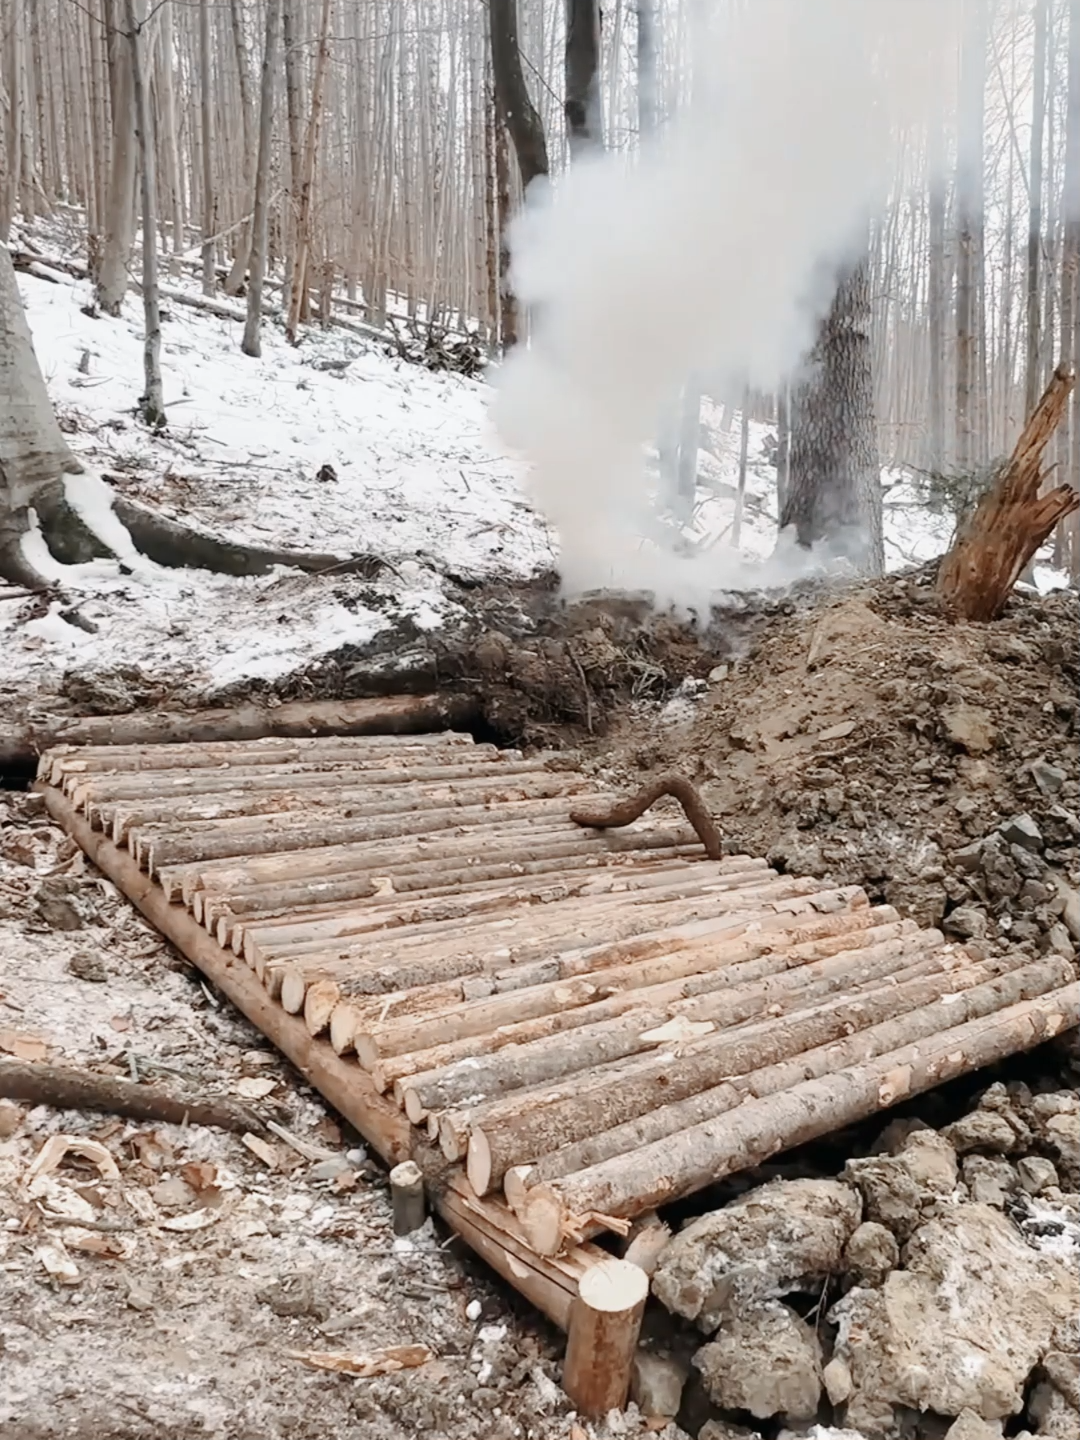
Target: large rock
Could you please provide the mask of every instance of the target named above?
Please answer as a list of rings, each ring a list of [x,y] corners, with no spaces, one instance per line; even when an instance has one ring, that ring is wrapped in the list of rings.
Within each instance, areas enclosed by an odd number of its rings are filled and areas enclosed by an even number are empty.
[[[938,1133],[930,1129],[916,1129],[906,1136],[897,1154],[852,1159],[846,1164],[844,1176],[861,1190],[868,1219],[889,1229],[901,1240],[907,1239],[924,1219],[924,1211],[955,1191],[958,1180],[957,1158],[952,1146]]]
[[[630,1395],[644,1416],[672,1418],[678,1413],[689,1369],[685,1362],[671,1356],[638,1350],[632,1365]]]
[[[962,1204],[923,1225],[908,1243],[904,1270],[893,1271],[880,1289],[854,1289],[833,1308],[832,1317],[841,1328],[835,1353],[849,1365],[853,1384],[852,1408],[860,1414],[895,1405],[955,1416],[967,1408],[988,1421],[1017,1414],[1023,1406],[1025,1382],[1038,1362],[1051,1349],[1056,1325],[1068,1319],[1080,1301],[1080,1282],[1064,1262],[1030,1249],[1004,1215],[986,1206]]]
[[[726,1319],[714,1340],[696,1352],[693,1363],[700,1371],[710,1398],[722,1409],[747,1411],[758,1420],[782,1414],[792,1420],[808,1420],[816,1415],[822,1392],[822,1357],[820,1344],[813,1328],[782,1303],[771,1302],[761,1306],[748,1306]]]
[[[862,1218],[859,1193],[849,1185],[829,1180],[778,1180],[751,1191],[723,1209],[695,1219],[670,1242],[661,1254],[653,1282],[653,1292],[670,1311],[696,1322],[706,1333],[715,1329],[731,1305],[776,1298],[824,1279],[840,1270],[845,1245]]]

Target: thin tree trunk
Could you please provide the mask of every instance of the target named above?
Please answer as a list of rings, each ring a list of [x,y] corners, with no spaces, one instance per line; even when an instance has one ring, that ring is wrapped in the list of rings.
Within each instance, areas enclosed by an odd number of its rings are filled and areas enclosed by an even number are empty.
[[[214,188],[213,76],[209,0],[199,0],[199,44],[200,62],[203,211],[202,220],[202,287],[204,294],[212,295],[216,289],[214,246],[215,207]]]
[[[492,62],[498,110],[508,130],[515,149],[524,190],[537,178],[549,174],[548,157],[542,121],[530,98],[523,74],[518,37],[517,0],[490,0],[489,10]]]
[[[286,325],[286,337],[292,345],[297,343],[299,324],[307,288],[307,267],[311,244],[311,221],[315,165],[325,77],[329,51],[329,30],[333,0],[322,0],[318,45],[312,87],[311,106],[306,134],[297,218],[294,269]]]
[[[792,393],[791,480],[780,522],[781,532],[792,526],[800,547],[821,546],[826,554],[846,559],[862,573],[882,574],[884,567],[880,473],[873,405],[873,380],[870,334],[871,312],[868,264],[864,259],[843,276],[808,363],[808,374]]]
[[[248,356],[259,357],[261,353],[260,333],[262,313],[262,301],[267,259],[270,167],[273,138],[273,122],[277,34],[280,0],[268,0],[265,43],[261,77],[258,152],[256,170],[246,323],[241,348]]]
[[[1029,216],[1026,283],[1027,342],[1025,379],[1025,417],[1032,413],[1038,400],[1042,384],[1040,332],[1043,166],[1043,150],[1045,125],[1048,0],[1036,0],[1035,9],[1033,100],[1029,177]]]
[[[975,466],[978,452],[976,432],[980,344],[978,291],[983,245],[983,181],[985,82],[988,19],[987,0],[972,0],[962,48],[958,125],[957,215],[958,265],[957,273],[956,360],[956,452],[958,469],[967,474]]]
[[[637,107],[639,142],[643,141],[655,131],[657,123],[657,91],[656,0],[637,0],[636,9],[637,33],[636,37]]]
[[[243,139],[242,173],[244,202],[246,207],[248,195],[252,193],[253,173],[256,163],[255,151],[257,142],[254,131],[253,105],[248,75],[239,0],[230,0],[230,16],[238,79]],[[241,292],[248,267],[252,243],[252,221],[241,226],[236,244],[234,259],[224,286],[227,295],[237,295]]]
[[[138,403],[144,422],[154,429],[162,429],[166,423],[160,362],[161,338],[157,261],[156,182],[154,137],[150,130],[151,124],[147,94],[147,74],[144,65],[144,25],[136,9],[136,0],[125,0],[125,16],[129,45],[137,140],[141,173],[142,242],[142,285],[144,316],[144,392]]]

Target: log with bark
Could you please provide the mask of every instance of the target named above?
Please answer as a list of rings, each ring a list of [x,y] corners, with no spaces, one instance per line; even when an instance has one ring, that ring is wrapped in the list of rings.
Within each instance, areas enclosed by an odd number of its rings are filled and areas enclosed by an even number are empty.
[[[1065,413],[1076,378],[1071,369],[1063,363],[1056,369],[1042,397],[1025,426],[1015,448],[990,490],[984,495],[939,568],[936,590],[944,607],[958,619],[989,622],[1000,615],[1015,584],[1060,519],[1080,507],[1080,493],[1066,483],[1042,493],[1047,472],[1042,469],[1043,453]]]
[[[578,825],[591,828],[623,827],[638,819],[661,797],[670,796],[678,800],[687,818],[711,859],[720,860],[723,855],[721,834],[695,786],[682,775],[667,774],[651,782],[630,798],[620,803],[592,808],[578,808],[570,812],[570,818]]]
[[[888,1052],[866,1063],[793,1085],[790,1089],[745,1103],[713,1119],[528,1192],[521,1224],[538,1254],[553,1254],[579,1235],[579,1216],[631,1216],[675,1200],[732,1173],[754,1167],[780,1151],[807,1142],[959,1076],[1036,1045],[1080,1023],[1080,983],[1073,981],[977,1020],[938,1031],[932,1038]],[[1071,964],[1060,957],[1062,981],[1073,974]]]
[[[171,1124],[199,1124],[243,1133],[262,1130],[264,1122],[248,1107],[223,1097],[185,1097],[154,1087],[77,1068],[40,1063],[24,1063],[0,1060],[0,1097],[36,1105],[45,1105],[57,1110],[88,1110]]]

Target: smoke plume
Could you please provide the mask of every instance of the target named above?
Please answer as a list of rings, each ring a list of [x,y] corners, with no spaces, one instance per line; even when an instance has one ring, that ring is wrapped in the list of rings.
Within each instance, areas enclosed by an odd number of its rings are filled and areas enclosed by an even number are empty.
[[[956,51],[957,0],[759,0],[723,7],[704,2],[694,40],[694,94],[659,136],[634,156],[611,155],[580,161],[548,191],[531,195],[512,235],[514,287],[532,316],[532,341],[505,365],[494,415],[505,440],[531,462],[535,499],[559,533],[564,587],[571,592],[606,586],[649,589],[671,601],[751,582],[734,553],[714,551],[691,563],[645,537],[657,534],[644,451],[689,373],[772,391],[795,372],[831,299],[837,268],[866,246],[870,222],[897,186],[902,154],[941,105]]]

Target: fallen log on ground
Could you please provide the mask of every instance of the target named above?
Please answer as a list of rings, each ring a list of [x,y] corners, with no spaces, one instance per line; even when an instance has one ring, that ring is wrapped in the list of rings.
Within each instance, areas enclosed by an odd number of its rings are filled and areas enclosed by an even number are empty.
[[[998,617],[1019,577],[1061,518],[1080,507],[1080,493],[1065,483],[1041,495],[1044,477],[1042,456],[1065,412],[1076,377],[1065,363],[1059,365],[1032,415],[1028,419],[1015,448],[990,490],[984,495],[939,568],[936,588],[943,605],[958,619],[987,622]]]
[[[262,1130],[264,1124],[252,1110],[227,1098],[178,1096],[158,1088],[77,1068],[38,1063],[0,1061],[0,1097],[35,1105],[45,1105],[57,1110],[88,1110],[171,1124],[199,1124],[243,1133]]]
[[[474,702],[462,698],[427,695],[406,695],[339,701],[290,702],[271,709],[255,704],[167,713],[141,711],[120,715],[61,717],[26,726],[19,732],[0,734],[0,765],[30,765],[45,750],[58,745],[113,745],[132,746],[248,740],[281,737],[365,735],[389,731],[403,734],[468,723],[475,710]]]
[[[1080,1022],[1080,983],[1072,982],[975,1021],[939,1032],[932,1038],[888,1052],[874,1060],[824,1078],[805,1081],[781,1093],[743,1103],[733,1111],[550,1184],[534,1186],[526,1196],[521,1224],[530,1242],[540,1255],[557,1253],[577,1232],[578,1216],[631,1216],[676,1200],[737,1171],[750,1169],[777,1153],[842,1128],[860,1118],[1047,1040]],[[1062,978],[1073,973],[1069,961],[1060,960]]]

